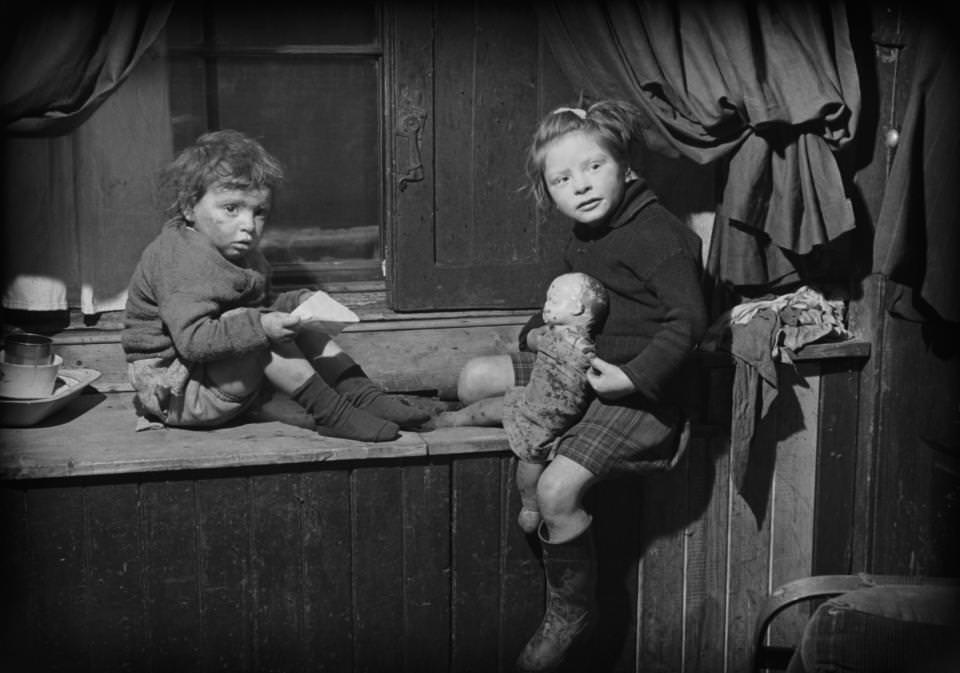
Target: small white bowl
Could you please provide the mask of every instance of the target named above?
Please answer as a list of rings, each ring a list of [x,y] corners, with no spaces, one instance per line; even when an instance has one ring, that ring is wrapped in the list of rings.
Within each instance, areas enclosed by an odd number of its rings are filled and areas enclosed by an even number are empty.
[[[59,355],[54,355],[53,363],[42,365],[34,365],[7,363],[4,354],[0,352],[0,397],[15,399],[35,399],[44,398],[52,395],[57,379],[57,375],[63,361]]]

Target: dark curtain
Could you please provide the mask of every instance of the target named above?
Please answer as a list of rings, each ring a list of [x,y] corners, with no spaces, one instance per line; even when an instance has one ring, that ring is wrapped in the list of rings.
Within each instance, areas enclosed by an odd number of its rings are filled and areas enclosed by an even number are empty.
[[[127,76],[147,48],[156,40],[166,21],[172,3],[130,2],[116,0],[109,2],[61,2],[9,3],[3,11],[2,46],[2,79],[0,83],[0,117],[7,135],[60,135],[78,127]]]
[[[702,165],[717,161],[720,177],[716,218],[707,268],[714,281],[729,286],[774,286],[796,280],[797,260],[854,228],[854,215],[836,154],[854,136],[860,103],[858,77],[843,5],[821,3],[785,2],[678,3],[659,0],[647,2],[609,0],[605,2],[554,1],[537,5],[552,50],[572,84],[590,98],[622,98],[639,105],[646,112],[644,145],[656,151],[683,155]]]
[[[0,253],[3,308],[16,310],[57,312],[79,306],[85,315],[124,309],[126,287],[140,251],[153,236],[162,211],[157,207],[155,176],[172,155],[167,75],[160,33],[172,3],[134,4],[118,0],[98,3],[36,3],[34,8],[8,4],[0,12],[2,71],[0,110],[3,124]]]

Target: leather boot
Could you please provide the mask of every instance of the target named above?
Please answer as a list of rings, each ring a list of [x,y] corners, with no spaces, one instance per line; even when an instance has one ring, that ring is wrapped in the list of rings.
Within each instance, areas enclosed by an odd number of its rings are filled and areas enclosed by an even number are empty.
[[[563,663],[570,649],[591,627],[596,611],[596,572],[595,549],[590,528],[586,528],[576,537],[566,542],[554,544],[545,539],[546,528],[542,523],[539,530],[539,537],[542,544],[544,568],[548,588],[546,611],[538,629],[529,640],[517,661],[517,670],[521,673],[554,671]]]

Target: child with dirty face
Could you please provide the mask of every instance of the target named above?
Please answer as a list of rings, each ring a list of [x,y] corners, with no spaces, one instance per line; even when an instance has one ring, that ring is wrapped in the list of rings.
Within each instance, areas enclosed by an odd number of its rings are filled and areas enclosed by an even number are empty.
[[[700,241],[696,234],[666,210],[631,165],[637,153],[642,130],[639,111],[624,101],[607,100],[584,107],[561,107],[545,115],[535,131],[529,151],[531,186],[538,201],[556,209],[572,227],[564,255],[566,270],[590,275],[607,288],[609,303],[606,317],[595,335],[596,352],[586,376],[593,393],[587,410],[555,443],[536,483],[536,504],[542,521],[535,531],[542,551],[549,598],[543,619],[517,659],[517,671],[555,671],[596,620],[595,597],[597,566],[591,532],[593,516],[584,503],[585,494],[608,479],[627,474],[648,474],[671,469],[682,456],[690,426],[684,420],[678,388],[684,365],[706,329],[706,308],[701,289]],[[484,398],[502,396],[508,388],[527,384],[543,330],[541,316],[533,316],[519,336],[519,353],[476,357],[464,366],[458,384],[459,399],[468,405]],[[536,519],[526,521],[522,511],[520,523],[526,531]]]
[[[122,342],[139,414],[171,427],[210,427],[224,424],[255,408],[272,388],[287,394],[307,411],[320,434],[366,441],[384,441],[396,438],[400,428],[415,428],[430,416],[403,399],[385,394],[331,338],[314,330],[301,330],[300,319],[290,313],[313,292],[309,289],[284,292],[270,302],[269,266],[257,247],[269,214],[272,191],[283,178],[281,166],[257,141],[238,131],[223,130],[203,134],[195,144],[181,151],[164,175],[175,196],[172,217],[144,251],[130,282]]]

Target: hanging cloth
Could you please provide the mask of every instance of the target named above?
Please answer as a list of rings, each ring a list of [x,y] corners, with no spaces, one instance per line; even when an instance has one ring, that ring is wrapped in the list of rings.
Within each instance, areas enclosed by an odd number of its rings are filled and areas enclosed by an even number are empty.
[[[536,4],[550,48],[573,86],[593,98],[620,98],[634,103],[644,111],[644,145],[663,154],[684,155],[701,164],[721,161],[722,183],[707,269],[716,281],[732,286],[785,283],[795,270],[790,255],[803,255],[853,229],[854,216],[835,153],[853,139],[860,106],[860,90],[845,10],[841,3],[767,2],[627,2],[616,0],[592,3],[562,0]]]

